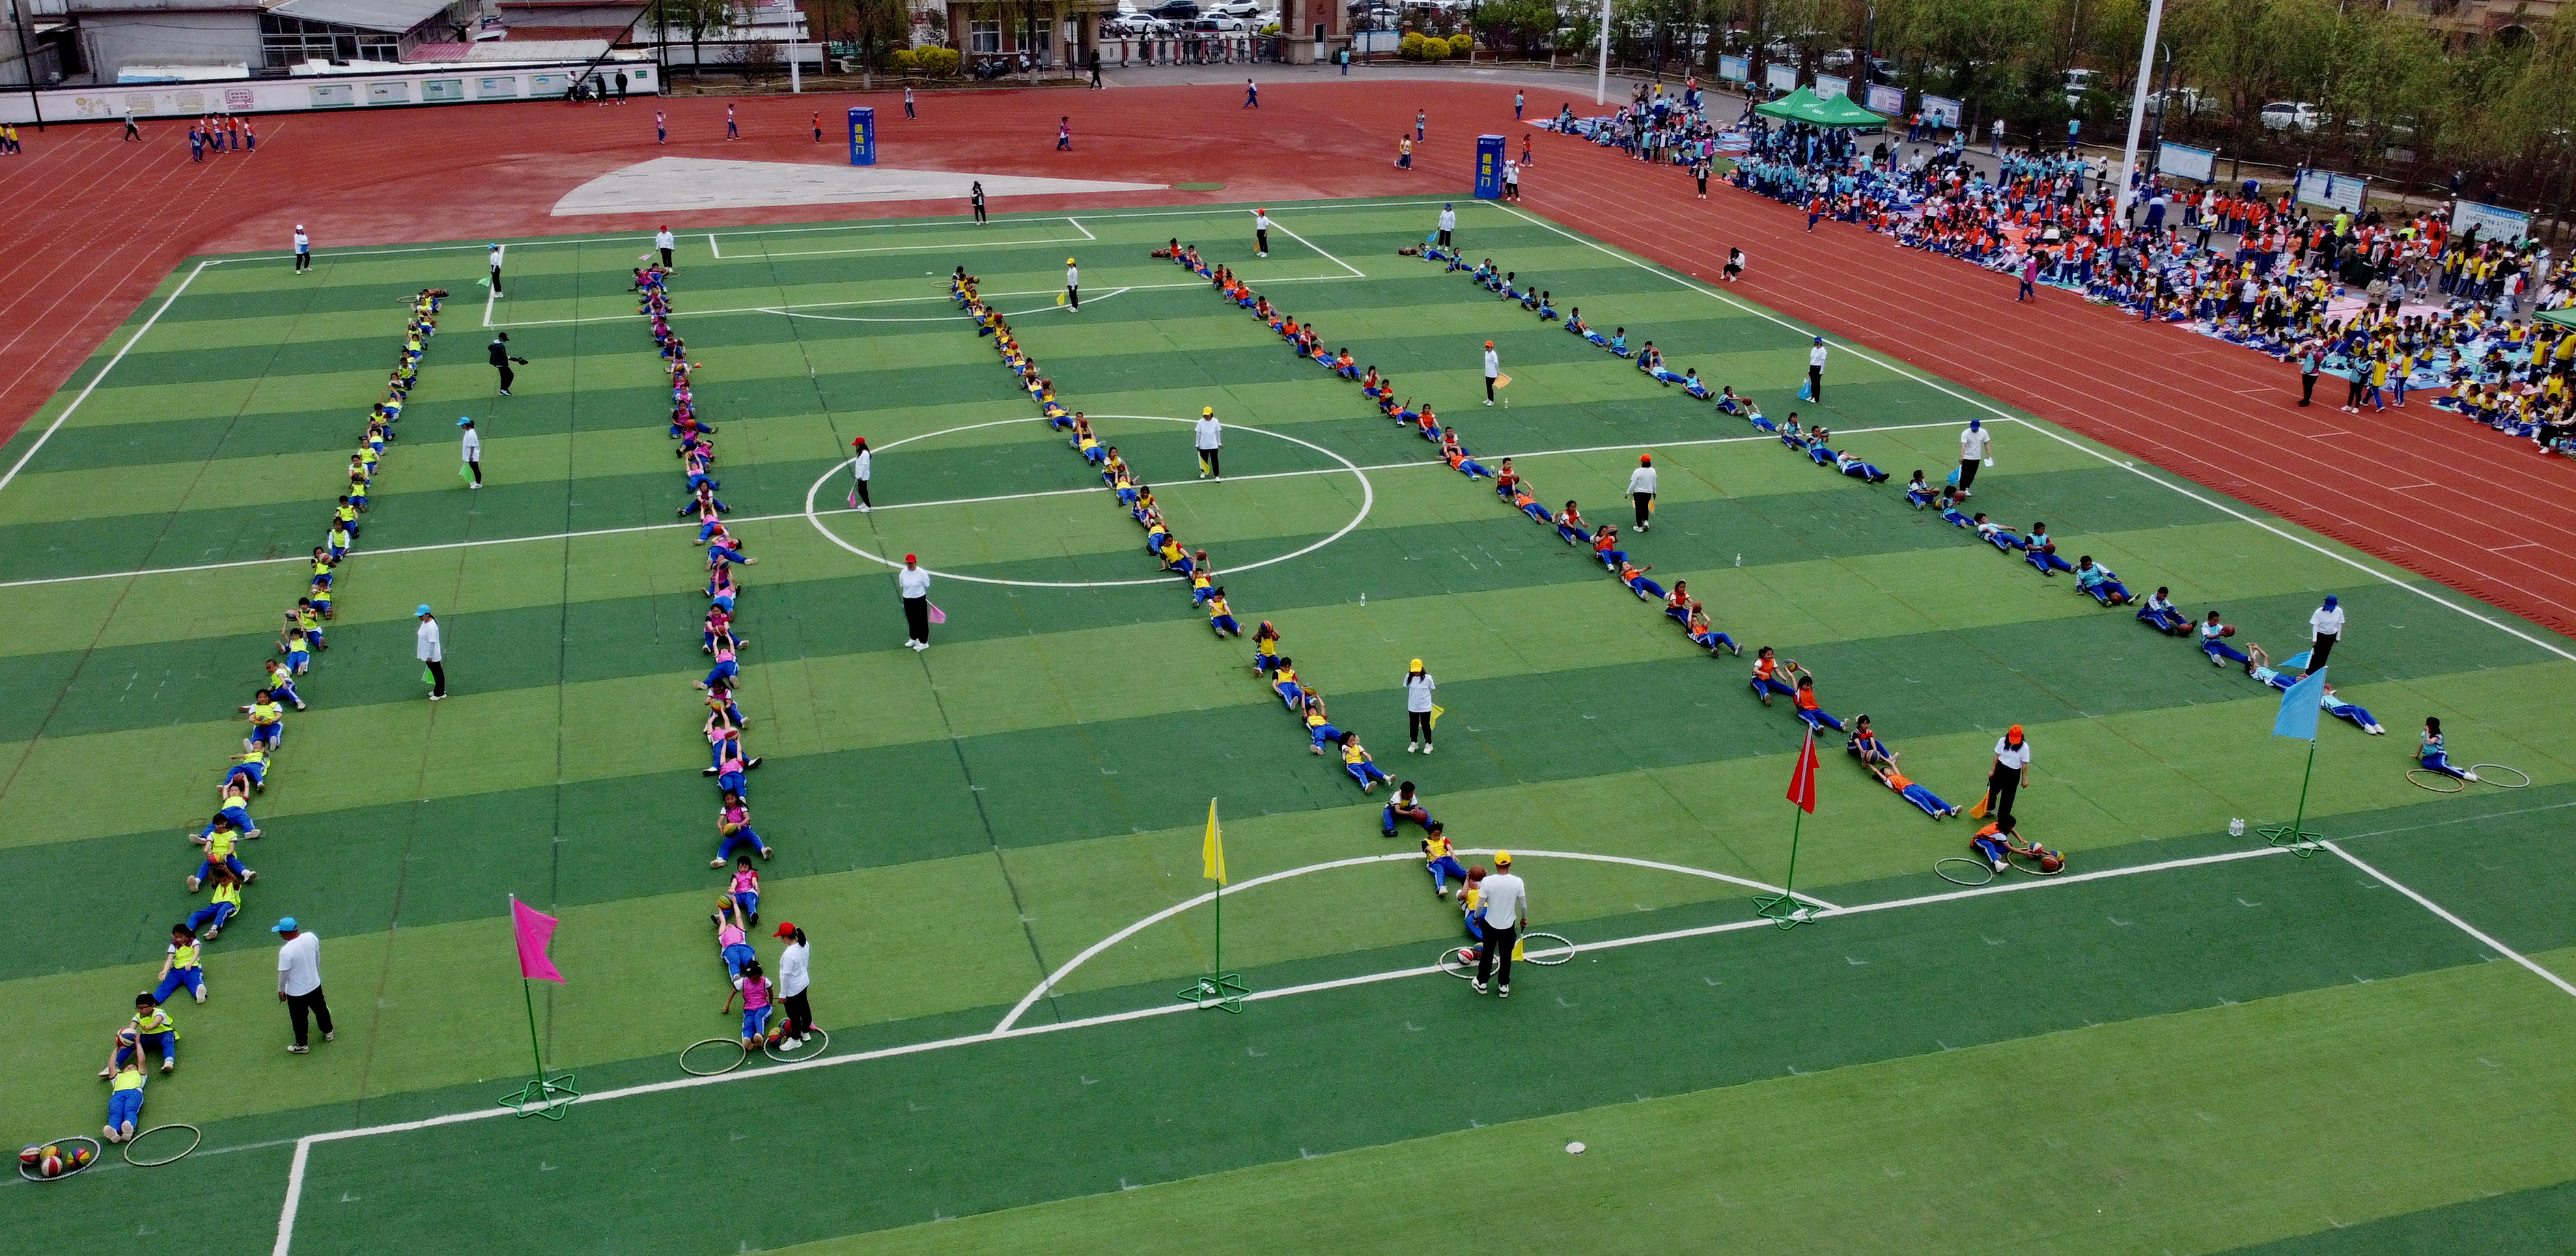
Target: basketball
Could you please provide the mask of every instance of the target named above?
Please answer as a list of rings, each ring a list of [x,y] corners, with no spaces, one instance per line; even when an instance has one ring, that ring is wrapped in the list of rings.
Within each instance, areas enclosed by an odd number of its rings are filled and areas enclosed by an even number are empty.
[[[2221,637],[2233,637],[2236,633],[2236,628],[2231,625],[2227,626],[2222,626],[2220,633]]]
[[[61,1156],[49,1148],[48,1153],[38,1162],[38,1176],[49,1179],[61,1176],[65,1170],[65,1165]]]
[[[36,1145],[29,1145],[22,1148],[19,1157],[22,1166],[33,1166],[41,1159],[44,1149]]]
[[[2044,872],[2053,873],[2060,871],[2064,865],[2064,858],[2056,852],[2042,851],[2039,857],[2039,865]]]

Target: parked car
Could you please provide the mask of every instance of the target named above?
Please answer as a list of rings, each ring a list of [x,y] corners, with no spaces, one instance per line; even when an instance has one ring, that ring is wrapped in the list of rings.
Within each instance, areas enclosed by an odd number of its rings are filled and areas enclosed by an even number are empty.
[[[2303,132],[2314,132],[2319,124],[2319,112],[2316,104],[2304,102],[2274,102],[2264,105],[2260,112],[2260,122],[2267,130],[2285,130],[2296,129]]]
[[[1835,48],[1823,54],[1821,61],[1822,68],[1839,74],[1848,72],[1854,64],[1857,56],[1855,49],[1847,48]]]
[[[1200,16],[1200,9],[1195,0],[1164,0],[1144,10],[1149,16],[1170,21],[1185,21],[1195,19]]]
[[[1870,72],[1870,81],[1889,84],[1895,83],[1899,73],[1899,66],[1895,60],[1885,57],[1870,57],[1868,61]]]

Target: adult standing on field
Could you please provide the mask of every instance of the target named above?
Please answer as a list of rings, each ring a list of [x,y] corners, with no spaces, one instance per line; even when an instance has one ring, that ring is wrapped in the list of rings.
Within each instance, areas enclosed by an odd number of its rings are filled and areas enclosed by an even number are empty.
[[[1813,338],[1808,360],[1808,400],[1818,404],[1822,403],[1822,377],[1828,356],[1828,347],[1824,338],[1820,335]]]
[[[1215,415],[1212,407],[1203,407],[1202,414],[1194,426],[1194,443],[1201,464],[1200,479],[1212,477],[1222,480],[1221,461],[1222,425]]]
[[[801,1046],[805,1038],[816,1033],[808,996],[810,982],[808,941],[805,932],[792,922],[784,922],[775,930],[774,937],[789,940],[780,955],[778,984],[786,1018],[782,1030],[781,1045],[791,1047]]]
[[[656,228],[655,245],[658,250],[662,267],[666,270],[673,269],[673,256],[676,242],[674,234],[666,223]]]
[[[872,513],[872,501],[868,492],[872,475],[872,452],[863,436],[853,439],[853,450],[854,482],[852,494],[857,508],[861,513]]]
[[[487,346],[489,361],[497,369],[499,380],[499,395],[506,397],[512,395],[511,389],[515,378],[512,364],[525,365],[528,360],[510,354],[507,331],[501,331]]]
[[[1410,663],[1408,672],[1403,682],[1408,716],[1408,752],[1415,752],[1418,739],[1420,753],[1432,753],[1433,716],[1436,681],[1428,674],[1423,659],[1415,658]]]
[[[1651,454],[1640,455],[1638,467],[1633,470],[1627,486],[1634,506],[1634,526],[1639,533],[1649,530],[1650,520],[1657,488],[1657,472],[1653,465]]]
[[[985,192],[979,179],[972,182],[970,197],[974,222],[978,225],[984,225],[988,223]]]
[[[1960,456],[1957,488],[1959,497],[1971,496],[1971,487],[1979,469],[1989,455],[1992,434],[1982,427],[1981,419],[1973,419],[1960,436]]]
[[[495,242],[488,245],[487,261],[489,268],[489,285],[495,298],[503,296],[503,265],[505,256],[503,246]]]
[[[2312,613],[2311,622],[2313,635],[2309,660],[2301,675],[2323,670],[2327,664],[2328,657],[2338,642],[2345,623],[2345,616],[2335,595],[2326,595],[2319,609]]]
[[[1438,246],[1445,249],[1452,247],[1452,234],[1456,226],[1457,218],[1453,204],[1444,204],[1437,220]]]
[[[2013,814],[2018,789],[2026,784],[2032,753],[2021,726],[2016,724],[1996,743],[1985,802],[1988,819],[2000,822]]]
[[[288,1006],[294,1041],[286,1049],[293,1054],[308,1054],[308,1020],[317,1023],[326,1043],[335,1038],[333,1022],[325,1000],[319,968],[319,935],[302,931],[295,916],[282,918],[271,930],[282,938],[278,959],[278,998]]]
[[[468,483],[469,489],[479,490],[482,485],[479,457],[481,446],[479,434],[471,418],[459,418],[457,425],[462,430],[461,451],[465,468],[470,476]]]
[[[1478,908],[1482,925],[1482,941],[1473,988],[1480,995],[1488,992],[1488,979],[1497,976],[1500,997],[1509,997],[1512,952],[1527,921],[1527,897],[1524,882],[1511,872],[1512,856],[1505,850],[1494,854],[1495,873],[1481,880]]]
[[[918,565],[917,556],[908,553],[904,559],[904,566],[898,573],[898,584],[908,631],[907,646],[919,652],[927,650],[930,624],[928,593],[931,582],[930,573]]]
[[[1266,258],[1268,251],[1267,238],[1270,222],[1266,209],[1255,208],[1256,256]]]
[[[423,604],[417,608],[416,657],[423,664],[431,679],[432,689],[428,696],[432,702],[442,700],[445,695],[442,633],[429,605]]]
[[[1072,311],[1079,312],[1079,272],[1075,257],[1068,256],[1066,267],[1066,293],[1068,305]]]
[[[301,274],[309,272],[311,266],[310,239],[303,224],[296,224],[293,234],[294,264],[295,273]],[[131,115],[129,114],[129,127],[131,124]]]
[[[1499,358],[1494,341],[1488,340],[1483,343],[1483,368],[1486,396],[1484,405],[1489,408],[1494,405],[1497,385],[1501,372]]]

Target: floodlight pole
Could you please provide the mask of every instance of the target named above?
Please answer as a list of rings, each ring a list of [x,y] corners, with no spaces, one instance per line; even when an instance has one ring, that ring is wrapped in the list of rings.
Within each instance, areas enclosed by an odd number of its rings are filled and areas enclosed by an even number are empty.
[[[2154,61],[2165,0],[2151,0],[2142,45],[2139,67],[2133,89],[2133,99],[2112,221],[2125,228],[2134,197],[2132,178],[2135,171],[2148,91],[2154,75]]]
[[[1597,73],[1596,78],[1596,106],[1606,104],[1606,82],[1610,45],[1610,25],[1612,18],[1611,0],[1602,0],[1600,15],[1600,24]]]

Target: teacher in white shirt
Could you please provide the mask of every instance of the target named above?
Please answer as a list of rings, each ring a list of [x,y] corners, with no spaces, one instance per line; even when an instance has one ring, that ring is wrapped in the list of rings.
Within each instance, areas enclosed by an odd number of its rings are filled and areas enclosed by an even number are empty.
[[[905,644],[919,652],[927,649],[930,623],[928,593],[931,582],[930,573],[919,566],[915,555],[906,554],[903,567],[898,573],[898,582],[909,634]]]
[[[1991,449],[1991,433],[1983,428],[1981,420],[1974,418],[1960,436],[1960,456],[1958,485],[1958,496],[1967,497],[1978,470]]]
[[[2345,624],[2345,616],[2335,595],[2327,595],[2319,609],[2312,613],[2311,624],[2313,634],[2309,660],[2301,676],[2325,669],[2330,653],[2339,640]]]

